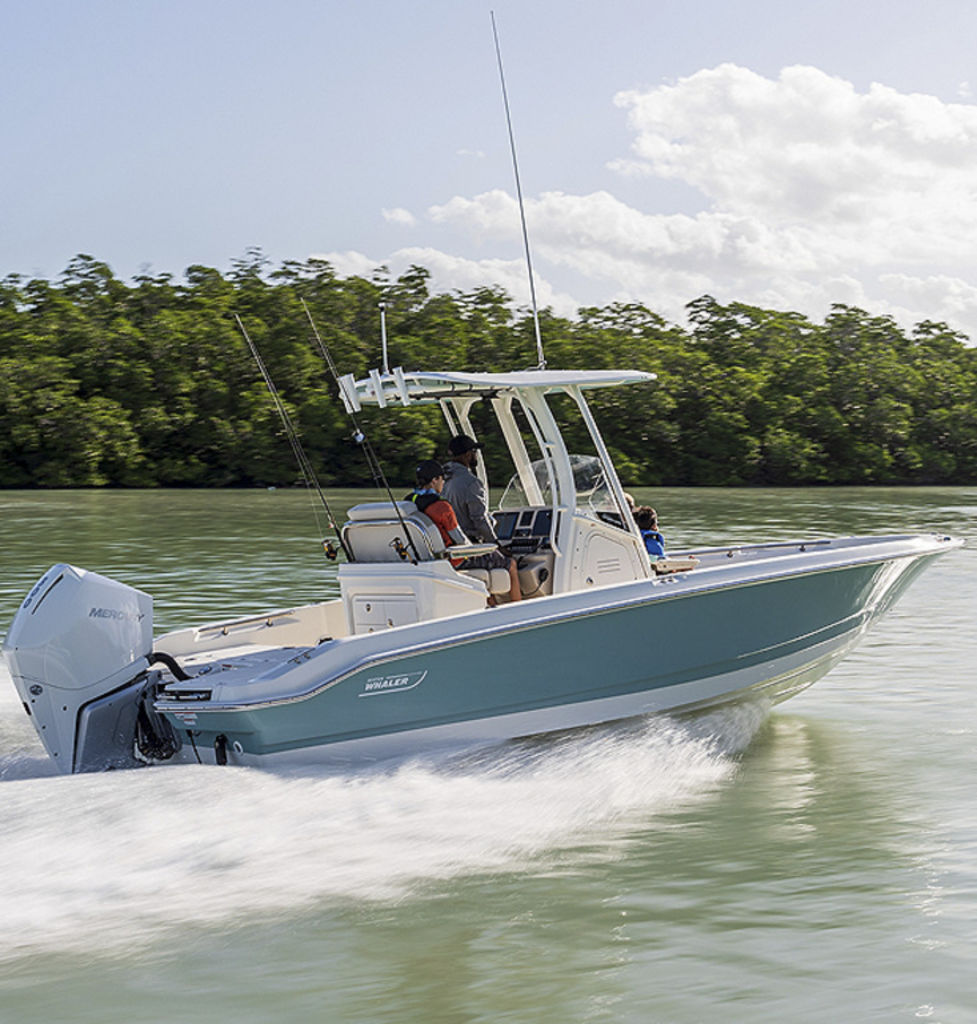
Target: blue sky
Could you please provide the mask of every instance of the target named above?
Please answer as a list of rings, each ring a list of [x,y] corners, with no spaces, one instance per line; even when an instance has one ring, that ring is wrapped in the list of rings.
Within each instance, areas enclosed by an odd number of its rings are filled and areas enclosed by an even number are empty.
[[[808,2],[546,2],[539,0],[388,2],[169,0],[0,0],[0,273],[56,278],[79,251],[106,261],[123,279],[142,272],[182,274],[194,262],[226,269],[250,247],[260,247],[274,263],[324,254],[345,274],[385,264],[396,274],[414,261],[432,268],[436,288],[467,288],[497,280],[524,301],[525,273],[489,14],[494,7],[500,31],[541,298],[565,314],[584,304],[633,299],[681,322],[684,304],[701,294],[798,310],[820,319],[834,301],[854,304],[907,322],[940,318],[977,337],[977,71],[974,67],[977,7],[968,0]]]

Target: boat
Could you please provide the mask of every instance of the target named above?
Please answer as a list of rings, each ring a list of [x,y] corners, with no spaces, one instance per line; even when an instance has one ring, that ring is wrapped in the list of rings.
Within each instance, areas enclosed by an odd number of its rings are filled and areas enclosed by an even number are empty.
[[[346,410],[425,408],[443,416],[450,433],[477,437],[476,424],[501,434],[512,460],[513,478],[493,516],[500,540],[518,561],[521,602],[507,601],[508,572],[456,569],[451,559],[485,552],[479,544],[447,549],[435,524],[408,501],[363,502],[350,509],[339,538],[348,557],[338,568],[339,598],[153,635],[153,598],[146,592],[69,564],[54,565],[31,587],[6,636],[4,654],[20,698],[53,762],[65,773],[183,762],[256,766],[385,758],[440,747],[490,743],[655,714],[686,714],[747,701],[769,709],[816,682],[846,655],[931,561],[963,542],[938,533],[828,538],[712,546],[650,558],[587,398],[592,390],[647,382],[655,375],[637,371],[533,369],[514,373],[414,372],[384,367],[359,380],[338,377]],[[589,452],[569,452],[565,437],[588,438]]]

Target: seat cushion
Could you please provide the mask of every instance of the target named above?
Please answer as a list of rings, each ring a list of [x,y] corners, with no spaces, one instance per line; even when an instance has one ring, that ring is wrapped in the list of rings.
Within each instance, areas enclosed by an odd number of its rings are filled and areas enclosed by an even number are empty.
[[[504,569],[465,569],[458,572],[478,580],[484,584],[491,594],[508,594],[510,590],[510,577],[508,571]]]

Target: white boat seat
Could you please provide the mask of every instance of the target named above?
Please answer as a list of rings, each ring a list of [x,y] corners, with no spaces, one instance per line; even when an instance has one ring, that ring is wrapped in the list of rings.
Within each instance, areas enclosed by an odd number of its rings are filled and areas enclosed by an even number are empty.
[[[490,570],[482,569],[458,569],[460,574],[476,579],[483,583],[491,594],[509,594],[511,585],[509,573],[506,569],[495,568]]]
[[[443,555],[445,546],[437,526],[410,502],[371,502],[354,506],[348,510],[348,520],[342,528],[343,541],[357,562],[397,562],[416,558],[420,561],[431,561]],[[398,551],[407,552],[403,559]]]
[[[396,519],[399,512],[405,519],[419,514],[417,507],[410,501],[385,502],[367,502],[350,507],[347,513],[348,519],[353,522]]]
[[[372,502],[350,507],[342,532],[343,540],[357,562],[391,562],[408,561],[416,556],[419,561],[430,561],[446,556],[448,550],[435,523],[417,509],[413,502]],[[510,588],[509,571],[502,569],[469,569],[458,571],[483,583],[491,594],[509,593]],[[472,544],[450,548],[452,557],[467,557],[497,550],[494,544]],[[405,538],[405,526],[416,548],[416,554]],[[398,548],[407,554],[403,559],[398,552]]]

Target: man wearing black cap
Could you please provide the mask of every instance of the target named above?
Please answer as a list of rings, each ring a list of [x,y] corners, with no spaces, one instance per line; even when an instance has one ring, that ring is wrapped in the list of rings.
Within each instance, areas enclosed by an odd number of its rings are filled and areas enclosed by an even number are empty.
[[[474,471],[482,445],[463,433],[450,439],[448,446],[450,458],[445,467],[445,481],[439,496],[450,503],[454,510],[461,529],[471,539],[484,543],[499,543],[489,512],[484,485]],[[506,568],[510,577],[510,601],[521,600],[517,566],[515,560],[499,551],[469,559],[461,568]]]
[[[498,543],[493,523],[488,514],[488,504],[484,486],[474,471],[477,465],[478,453],[483,446],[467,435],[462,434],[451,438],[448,445],[450,459],[445,467],[446,475],[442,497],[452,505],[458,518],[459,524],[466,535],[480,543]]]

